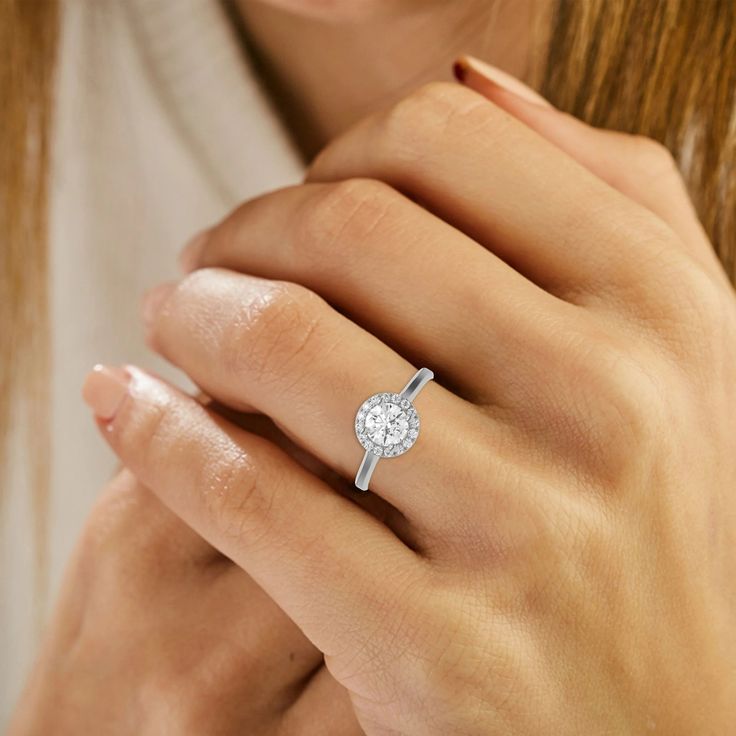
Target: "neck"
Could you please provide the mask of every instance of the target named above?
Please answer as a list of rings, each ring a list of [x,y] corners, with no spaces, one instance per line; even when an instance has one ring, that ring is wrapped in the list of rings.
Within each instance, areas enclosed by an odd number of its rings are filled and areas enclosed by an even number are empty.
[[[309,157],[335,136],[362,117],[393,102],[424,82],[450,79],[452,62],[462,52],[477,56],[528,82],[537,48],[534,26],[544,0],[468,0],[394,3],[394,10],[351,21],[336,22],[326,18],[316,18],[275,8],[258,0],[238,0],[248,39],[260,70],[305,156]]]

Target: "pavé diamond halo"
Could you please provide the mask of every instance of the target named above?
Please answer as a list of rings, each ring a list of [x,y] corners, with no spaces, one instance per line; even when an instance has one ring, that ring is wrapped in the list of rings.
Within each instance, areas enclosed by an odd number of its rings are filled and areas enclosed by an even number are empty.
[[[380,393],[372,396],[363,403],[356,414],[355,425],[356,434],[361,445],[368,451],[380,457],[393,457],[403,454],[415,443],[419,433],[420,423],[416,410],[410,401],[394,393]]]
[[[367,490],[373,472],[379,459],[396,457],[408,451],[415,443],[419,436],[420,424],[419,417],[412,403],[419,392],[434,376],[431,370],[422,367],[412,378],[400,393],[385,392],[374,394],[362,403],[355,416],[355,431],[359,442],[366,452],[355,479],[355,486],[361,490]]]

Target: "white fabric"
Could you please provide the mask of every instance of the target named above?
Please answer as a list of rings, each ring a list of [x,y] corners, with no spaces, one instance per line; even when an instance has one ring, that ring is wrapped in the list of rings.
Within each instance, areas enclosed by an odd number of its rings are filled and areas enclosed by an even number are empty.
[[[64,6],[63,36],[59,64],[57,119],[52,191],[51,284],[53,314],[52,487],[50,518],[51,603],[57,594],[61,573],[91,505],[116,464],[100,438],[78,392],[85,372],[96,362],[135,362],[171,376],[172,372],[143,347],[139,316],[140,295],[147,287],[177,276],[175,259],[183,243],[198,230],[216,221],[238,202],[263,191],[298,181],[302,173],[301,161],[262,92],[231,25],[216,0],[67,0]],[[31,664],[37,642],[34,624],[32,518],[28,492],[16,453],[15,476],[7,492],[0,551],[0,724],[6,720]]]

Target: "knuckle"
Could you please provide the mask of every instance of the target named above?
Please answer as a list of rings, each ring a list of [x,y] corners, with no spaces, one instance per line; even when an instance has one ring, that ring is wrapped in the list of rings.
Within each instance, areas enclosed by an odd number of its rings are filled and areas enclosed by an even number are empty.
[[[658,314],[657,330],[664,344],[673,354],[679,365],[687,368],[695,366],[700,370],[713,360],[715,353],[729,343],[729,326],[733,324],[731,295],[714,282],[713,277],[699,265],[688,261],[675,271],[670,270],[662,289],[662,305]]]
[[[633,135],[629,138],[633,151],[633,159],[636,163],[637,169],[651,177],[658,177],[664,175],[679,175],[677,164],[670,150],[662,143],[654,139],[641,135]]]
[[[610,243],[611,247],[618,243],[628,243],[636,249],[640,255],[638,262],[631,264],[631,274],[642,273],[641,265],[644,259],[651,261],[651,265],[656,269],[662,262],[666,263],[678,249],[678,239],[669,225],[648,210],[642,207],[632,207],[626,213],[626,217],[608,219],[609,227],[606,244]],[[603,199],[597,206],[606,207]]]
[[[241,546],[246,543],[250,547],[257,543],[259,538],[268,534],[276,490],[273,478],[269,484],[264,483],[257,464],[244,451],[237,451],[229,454],[226,462],[218,463],[217,468],[214,472],[215,479],[208,487],[217,489],[204,495],[206,512],[215,526],[226,538],[236,542]]]
[[[667,290],[663,287],[669,274],[676,272],[686,260],[690,264],[688,256],[684,255],[677,236],[669,225],[643,207],[632,207],[624,217],[612,218],[605,212],[606,226],[599,231],[601,260],[598,275],[590,279],[588,284],[581,285],[579,294],[570,296],[578,302],[593,304],[616,301],[623,314],[633,314],[637,320],[648,313],[652,300],[656,300]],[[636,258],[621,259],[618,252],[622,244],[636,253]],[[601,211],[600,202],[590,206],[591,213]]]
[[[290,371],[291,366],[298,360],[309,361],[311,353],[316,350],[315,339],[322,318],[323,304],[318,296],[303,286],[287,282],[275,282],[272,288],[263,294],[254,304],[250,304],[246,315],[233,318],[225,329],[223,337],[223,364],[228,374],[237,376],[247,374],[262,385]]]
[[[175,422],[167,395],[162,394],[155,402],[137,403],[137,409],[130,411],[125,411],[125,406],[120,412],[128,415],[120,420],[116,420],[118,443],[126,448],[126,454],[130,457],[136,457],[140,468],[147,469],[156,466],[157,461],[171,450],[173,437],[172,426]]]
[[[398,194],[388,185],[377,180],[356,178],[321,186],[318,194],[307,202],[298,215],[297,230],[297,240],[304,256],[320,268],[328,268],[337,262],[336,256],[346,247],[358,247],[373,234],[398,201]]]
[[[195,403],[181,400],[163,382],[136,370],[129,398],[124,401],[116,416],[113,428],[113,440],[116,451],[137,476],[147,482],[158,477],[161,468],[169,466],[172,453],[177,453],[190,446],[190,430],[193,423],[201,420],[196,411],[204,412],[203,408]],[[148,494],[148,490],[141,486],[141,493]]]
[[[671,410],[667,395],[670,375],[665,362],[653,355],[648,347],[623,338],[602,338],[598,330],[581,329],[567,336],[564,354],[560,353],[555,371],[549,378],[549,393],[542,406],[541,419],[552,444],[561,457],[568,458],[576,467],[577,480],[582,486],[610,492],[627,485],[623,481],[636,463],[645,463],[656,449],[658,441],[666,429]],[[559,391],[564,391],[567,400],[559,401]]]
[[[679,311],[685,313],[690,319],[698,333],[710,335],[716,331],[719,325],[731,324],[733,320],[733,309],[732,294],[714,282],[714,278],[701,267],[693,264],[687,271],[681,291],[685,303],[680,305]]]
[[[194,271],[183,277],[176,287],[176,293],[180,294],[196,296],[199,292],[208,292],[212,287],[212,282],[216,277],[217,269],[212,267],[206,267]]]
[[[455,105],[461,100],[466,100],[468,96],[468,90],[461,86],[452,83],[433,81],[422,85],[396,105],[397,109],[405,105],[410,109],[429,110],[438,109],[442,112]]]
[[[396,104],[386,115],[383,122],[383,130],[379,142],[390,149],[391,156],[414,161],[423,159],[428,154],[427,145],[447,137],[463,138],[487,128],[492,116],[493,107],[482,97],[461,86],[442,82],[432,82],[422,87]]]
[[[583,416],[583,428],[577,435],[584,444],[584,454],[590,461],[590,467],[606,487],[620,487],[622,475],[632,470],[632,464],[646,465],[668,424],[668,402],[665,387],[666,373],[657,370],[658,364],[653,365],[631,348],[602,344],[598,342],[593,353],[581,361],[589,363],[581,370],[576,371],[578,389],[576,400],[577,413]]]
[[[609,419],[612,425],[619,428],[636,444],[644,437],[660,426],[666,404],[661,386],[649,371],[644,368],[643,361],[634,357],[630,351],[612,349],[599,358],[601,362],[595,393],[600,393],[604,399],[603,406],[608,408]],[[611,427],[607,427],[607,433],[611,434]]]
[[[195,337],[199,338],[211,330],[209,319],[216,310],[216,305],[220,302],[222,291],[222,269],[211,267],[206,267],[194,271],[183,277],[175,286],[171,294],[165,301],[161,309],[161,313],[169,324],[166,331],[170,331],[173,324],[185,327],[187,331]]]
[[[709,356],[703,349],[712,340],[719,326],[730,323],[730,295],[706,268],[683,249],[677,247],[677,238],[667,225],[654,218],[631,232],[631,239],[638,238],[642,255],[638,261],[626,266],[625,277],[617,286],[621,293],[617,296],[620,313],[626,315],[639,335],[643,334],[665,354],[687,362],[688,357]]]

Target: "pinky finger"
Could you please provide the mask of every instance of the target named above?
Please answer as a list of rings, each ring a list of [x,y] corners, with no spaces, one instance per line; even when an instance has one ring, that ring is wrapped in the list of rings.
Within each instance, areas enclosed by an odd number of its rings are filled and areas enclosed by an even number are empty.
[[[669,225],[680,238],[693,257],[710,270],[722,271],[696,213],[684,182],[670,153],[664,146],[646,137],[596,128],[555,108],[537,93],[518,80],[473,57],[462,57],[455,65],[455,74],[464,85],[487,98],[562,150],[615,189],[647,209]]]

